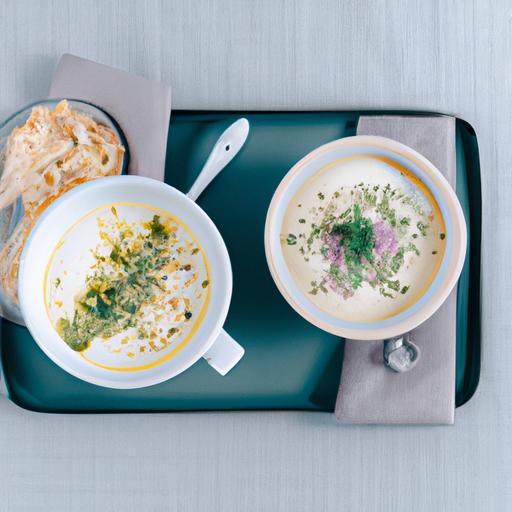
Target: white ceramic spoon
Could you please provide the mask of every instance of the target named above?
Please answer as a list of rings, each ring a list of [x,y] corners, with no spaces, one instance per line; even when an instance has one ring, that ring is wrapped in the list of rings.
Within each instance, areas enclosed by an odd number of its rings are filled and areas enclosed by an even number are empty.
[[[240,118],[226,129],[218,139],[207,160],[187,195],[191,199],[195,201],[216,176],[220,173],[241,149],[247,138],[249,131],[249,124],[248,120],[244,118]]]
[[[244,145],[249,132],[249,123],[247,119],[240,118],[226,129],[218,139],[207,160],[192,186],[187,195],[191,200],[196,201],[202,192],[229,163]],[[244,349],[223,329],[213,345],[203,356],[210,365],[223,376],[235,366],[244,354]]]

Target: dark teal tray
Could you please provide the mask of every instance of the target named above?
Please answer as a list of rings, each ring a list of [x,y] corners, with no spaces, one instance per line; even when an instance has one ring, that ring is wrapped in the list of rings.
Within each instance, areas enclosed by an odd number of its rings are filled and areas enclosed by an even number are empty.
[[[290,166],[315,147],[338,138],[355,134],[360,112],[276,112],[262,113],[174,111],[171,122],[166,165],[166,181],[181,190],[188,190],[222,129],[242,114],[251,122],[251,133],[243,150],[200,197],[199,203],[218,226],[230,253],[234,277],[234,290],[226,328],[246,349],[246,356],[227,376],[221,377],[202,360],[181,375],[162,384],[138,390],[113,390],[94,386],[76,379],[59,368],[43,354],[26,329],[6,321],[2,322],[1,358],[4,377],[10,400],[27,409],[49,412],[98,412],[262,409],[293,409],[319,411],[333,411],[343,359],[343,341],[310,325],[291,309],[278,292],[269,274],[264,256],[263,235],[266,211],[274,190]],[[468,123],[457,120],[457,193],[464,209],[469,229],[470,249],[458,288],[456,402],[458,406],[470,399],[478,384],[480,361],[480,255],[481,209],[479,157],[476,135]],[[397,115],[402,112],[378,112]]]

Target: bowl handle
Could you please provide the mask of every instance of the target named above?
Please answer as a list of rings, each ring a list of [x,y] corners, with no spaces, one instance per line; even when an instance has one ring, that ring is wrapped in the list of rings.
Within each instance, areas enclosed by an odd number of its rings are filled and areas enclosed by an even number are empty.
[[[245,352],[244,348],[235,341],[223,328],[220,333],[208,351],[203,356],[208,363],[212,367],[223,376],[227,374],[240,360],[243,356]]]
[[[383,354],[384,364],[395,372],[400,373],[410,371],[416,364],[420,357],[420,348],[410,340],[410,333],[405,333],[407,334],[384,340],[383,349]]]

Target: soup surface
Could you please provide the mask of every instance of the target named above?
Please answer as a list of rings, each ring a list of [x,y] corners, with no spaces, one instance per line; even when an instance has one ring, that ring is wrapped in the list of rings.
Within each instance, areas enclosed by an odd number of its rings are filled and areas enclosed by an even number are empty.
[[[207,258],[200,244],[188,227],[169,213],[138,203],[115,203],[95,209],[71,227],[56,247],[47,268],[45,280],[45,296],[48,315],[63,341],[89,361],[100,366],[115,370],[130,369],[144,369],[169,358],[185,345],[197,329],[205,313],[209,298],[211,285]]]
[[[361,156],[342,159],[323,167],[301,187],[291,200],[286,211],[281,231],[281,245],[285,261],[296,284],[312,303],[322,310],[340,319],[361,323],[375,322],[397,315],[415,303],[426,291],[432,282],[441,263],[445,248],[446,237],[443,219],[435,199],[425,185],[414,175],[394,162],[383,158]]]

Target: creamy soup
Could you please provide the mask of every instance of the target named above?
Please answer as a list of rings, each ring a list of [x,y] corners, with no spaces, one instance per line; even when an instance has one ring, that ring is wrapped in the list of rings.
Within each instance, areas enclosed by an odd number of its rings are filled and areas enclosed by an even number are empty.
[[[205,313],[211,287],[207,259],[201,246],[191,231],[178,219],[163,211],[139,203],[117,203],[94,210],[70,229],[56,247],[47,268],[45,283],[45,295],[48,315],[63,341],[90,362],[111,369],[142,369],[167,359],[185,345],[198,327]]]
[[[322,168],[305,183],[294,196],[286,211],[281,232],[281,246],[286,263],[298,287],[318,308],[340,319],[362,323],[374,322],[394,316],[411,306],[424,294],[432,282],[440,265],[445,250],[446,238],[444,223],[438,206],[430,191],[417,177],[394,162],[381,158],[361,156],[342,159]]]

